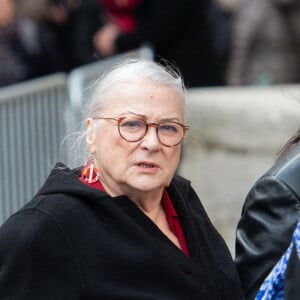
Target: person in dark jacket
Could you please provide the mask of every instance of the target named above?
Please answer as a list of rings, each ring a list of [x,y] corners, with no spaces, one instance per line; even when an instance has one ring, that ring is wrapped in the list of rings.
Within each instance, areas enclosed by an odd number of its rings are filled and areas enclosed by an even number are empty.
[[[256,182],[247,195],[242,211],[242,215],[237,226],[236,239],[236,254],[235,261],[246,299],[253,300],[264,280],[278,261],[289,245],[298,220],[300,216],[300,138],[300,128],[287,142],[280,152],[277,160],[273,167],[269,170]]]
[[[101,28],[95,36],[94,41],[95,48],[102,57],[109,56],[135,49],[145,45],[150,46],[153,50],[155,59],[160,62],[163,62],[162,58],[176,64],[182,73],[187,87],[210,86],[222,85],[226,59],[224,54],[229,44],[228,36],[229,32],[225,16],[220,8],[215,1],[211,0],[197,1],[199,0],[166,0],[162,1],[158,0],[140,0],[136,6],[134,11],[130,11],[134,18],[135,24],[134,28],[128,31],[123,31],[117,26],[111,22]],[[128,1],[111,1],[119,3],[122,2],[128,3]]]
[[[55,166],[46,182],[36,196],[23,208],[8,219],[0,228],[0,299],[129,299],[171,299],[181,299],[242,300],[243,296],[237,272],[227,246],[210,221],[189,181],[175,174],[180,157],[181,145],[188,127],[185,123],[184,112],[185,93],[182,79],[178,74],[151,61],[135,60],[126,60],[117,65],[95,84],[95,91],[85,109],[85,133],[89,156],[88,164],[73,170],[60,163]]]

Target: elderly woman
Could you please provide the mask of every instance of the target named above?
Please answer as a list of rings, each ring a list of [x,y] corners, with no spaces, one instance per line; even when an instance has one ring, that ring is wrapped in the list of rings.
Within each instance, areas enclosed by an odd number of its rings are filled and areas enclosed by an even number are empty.
[[[56,165],[40,192],[25,207],[8,219],[0,231],[0,299],[173,299],[222,299],[243,300],[239,279],[230,254],[224,242],[209,220],[199,200],[188,181],[174,174],[179,162],[181,147],[187,128],[184,117],[184,89],[182,80],[177,73],[164,68],[153,62],[139,61],[125,61],[106,74],[97,84],[94,95],[86,107],[86,140],[90,156],[85,167],[72,170],[61,164]]]

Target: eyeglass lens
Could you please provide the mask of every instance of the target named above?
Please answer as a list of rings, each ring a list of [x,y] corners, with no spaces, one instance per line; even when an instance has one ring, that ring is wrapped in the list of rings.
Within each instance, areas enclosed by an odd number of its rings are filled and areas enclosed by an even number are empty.
[[[124,118],[120,118],[118,126],[120,135],[126,140],[132,142],[138,141],[142,139],[147,133],[148,127],[152,126],[156,127],[158,138],[162,144],[169,146],[173,146],[179,144],[182,140],[184,136],[185,132],[185,128],[182,124],[170,121],[166,121],[156,124],[152,123],[148,124],[141,120],[135,118],[129,117]]]

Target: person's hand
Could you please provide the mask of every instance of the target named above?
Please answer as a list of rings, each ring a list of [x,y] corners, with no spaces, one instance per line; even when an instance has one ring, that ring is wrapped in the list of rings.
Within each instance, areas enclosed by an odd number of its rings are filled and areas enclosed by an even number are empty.
[[[10,0],[0,0],[0,27],[4,27],[10,24],[14,20],[15,16],[15,10],[16,10],[15,6],[14,1]]]
[[[97,32],[96,33],[93,38],[93,42],[94,46],[98,53],[102,56],[110,56],[114,55],[116,51],[115,46],[115,41],[119,33],[118,27],[113,24],[109,24],[104,26]]]

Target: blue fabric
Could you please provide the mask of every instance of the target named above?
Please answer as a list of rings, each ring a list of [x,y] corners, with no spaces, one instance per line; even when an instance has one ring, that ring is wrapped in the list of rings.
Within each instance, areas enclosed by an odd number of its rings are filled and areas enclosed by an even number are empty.
[[[297,250],[298,255],[300,258],[300,219],[299,219],[295,230],[293,234],[292,241],[290,245],[276,265],[274,267],[261,286],[256,296],[255,300],[285,300],[284,293],[284,286],[285,274],[290,256],[292,251],[293,245],[295,245]]]

